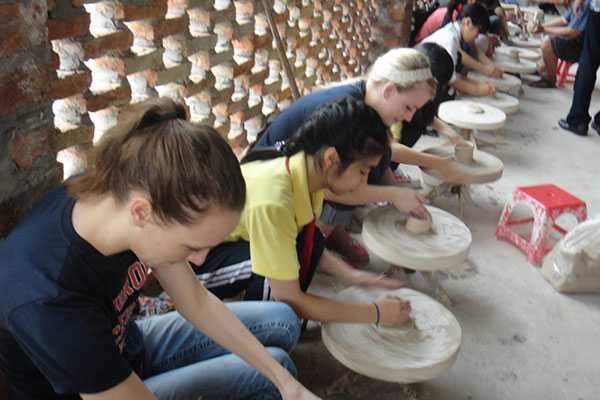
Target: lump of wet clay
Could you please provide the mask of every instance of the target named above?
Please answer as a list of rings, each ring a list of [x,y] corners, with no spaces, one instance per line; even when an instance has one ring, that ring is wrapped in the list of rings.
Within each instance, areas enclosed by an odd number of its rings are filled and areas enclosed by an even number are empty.
[[[432,222],[430,218],[421,219],[414,217],[407,218],[406,227],[407,231],[414,234],[422,234],[431,231],[432,227]]]

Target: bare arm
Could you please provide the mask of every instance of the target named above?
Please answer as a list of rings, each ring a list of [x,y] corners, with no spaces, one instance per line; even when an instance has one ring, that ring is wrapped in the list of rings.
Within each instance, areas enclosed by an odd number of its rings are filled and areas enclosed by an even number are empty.
[[[456,143],[462,139],[460,135],[448,124],[443,121],[436,116],[431,126],[438,132],[443,134],[447,136],[451,143]]]
[[[395,162],[404,164],[415,165],[431,169],[439,168],[443,163],[445,159],[441,157],[416,151],[407,146],[398,143],[394,143],[391,145],[392,155],[391,159]]]
[[[454,88],[460,92],[468,95],[479,96],[486,96],[495,93],[495,89],[493,85],[485,82],[481,82],[470,79],[466,77],[459,77],[451,84]]]
[[[557,36],[566,39],[575,39],[582,33],[574,28],[559,26],[554,27],[542,27],[541,31],[553,36]]]
[[[301,318],[324,322],[374,323],[377,317],[376,307],[371,303],[345,303],[301,291],[297,280],[291,281],[285,281],[269,279],[271,289],[275,298],[290,305]],[[408,303],[396,298],[380,298],[376,300],[381,312],[380,323],[388,326],[401,325],[409,319],[410,307]]]
[[[423,217],[428,214],[423,205],[424,199],[418,193],[411,189],[393,186],[362,185],[358,190],[342,195],[338,195],[326,190],[325,199],[335,202],[348,205],[362,205],[371,203],[386,202],[392,202],[397,209],[401,211]]]
[[[507,16],[503,8],[500,6],[495,9],[494,12],[498,17],[500,20],[501,26],[501,30],[500,35],[503,39],[509,37],[509,33],[507,23]]]
[[[329,274],[335,277],[344,284],[349,286],[351,285],[380,287],[393,289],[405,286],[405,282],[393,278],[389,278],[384,275],[352,267],[340,257],[326,249],[325,248],[318,266],[319,271]]]
[[[488,76],[501,77],[504,72],[496,66],[477,48],[477,51],[479,59],[475,59],[466,52],[462,50],[459,50],[462,56],[462,62],[465,66],[469,68],[477,71]],[[472,46],[476,47],[475,45]]]

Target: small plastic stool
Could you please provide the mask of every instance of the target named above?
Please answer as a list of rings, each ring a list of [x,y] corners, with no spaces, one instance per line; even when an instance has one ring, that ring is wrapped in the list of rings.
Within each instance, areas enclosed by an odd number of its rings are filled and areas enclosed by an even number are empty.
[[[555,223],[562,214],[573,214],[579,223],[587,219],[587,205],[581,200],[553,184],[519,187],[514,190],[511,198],[504,208],[496,229],[496,238],[505,239],[514,244],[526,253],[530,263],[538,267],[544,256],[552,249],[549,240],[553,229],[564,235],[566,231]],[[519,203],[529,205],[533,212],[533,217],[513,220],[509,219],[514,208]],[[533,223],[531,236],[529,240],[509,229],[510,226],[524,224]]]
[[[565,83],[569,84],[573,84],[575,80],[575,74],[569,74],[569,71],[573,63],[569,62],[559,59],[558,61],[556,73],[557,77],[557,88],[563,87]]]

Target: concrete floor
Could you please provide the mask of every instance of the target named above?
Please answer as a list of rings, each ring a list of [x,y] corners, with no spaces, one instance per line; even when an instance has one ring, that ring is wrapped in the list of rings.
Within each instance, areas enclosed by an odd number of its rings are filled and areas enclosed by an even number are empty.
[[[473,244],[467,264],[443,280],[442,284],[455,304],[451,309],[463,328],[463,345],[456,364],[443,375],[431,381],[409,385],[391,384],[362,377],[350,372],[331,357],[322,344],[318,327],[309,330],[294,353],[302,382],[325,399],[368,399],[519,400],[600,400],[600,295],[563,295],[556,292],[542,277],[539,270],[528,264],[523,254],[510,244],[496,240],[494,230],[504,202],[516,186],[546,183],[554,183],[586,201],[590,217],[600,217],[600,137],[593,131],[586,137],[579,137],[557,128],[557,120],[568,112],[572,94],[572,87],[550,90],[526,88],[521,98],[521,112],[511,116],[498,138],[506,142],[488,150],[503,160],[506,169],[501,180],[493,184],[474,186],[472,190],[474,203],[466,209],[464,220],[473,233]],[[457,215],[458,211],[456,198],[441,198],[433,204]],[[424,137],[416,147],[424,147],[438,139]],[[594,112],[600,109],[600,97],[597,92],[591,108]]]

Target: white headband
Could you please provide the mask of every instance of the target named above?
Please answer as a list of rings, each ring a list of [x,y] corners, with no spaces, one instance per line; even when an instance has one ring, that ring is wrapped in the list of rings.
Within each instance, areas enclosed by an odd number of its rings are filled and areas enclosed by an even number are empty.
[[[377,76],[378,80],[389,80],[399,85],[428,80],[433,77],[430,68],[423,68],[414,70],[400,71],[390,67],[391,66],[385,64],[378,67]]]

